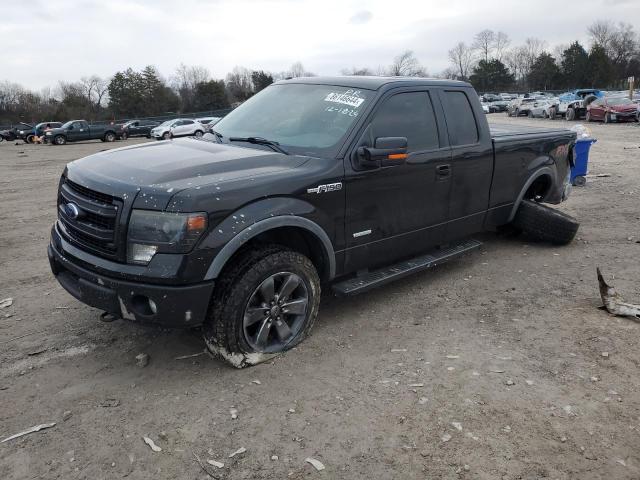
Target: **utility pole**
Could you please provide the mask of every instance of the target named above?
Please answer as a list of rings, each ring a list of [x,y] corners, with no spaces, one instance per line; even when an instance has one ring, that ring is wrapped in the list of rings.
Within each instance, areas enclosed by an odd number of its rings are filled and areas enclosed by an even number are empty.
[[[629,96],[630,100],[633,100],[634,86],[634,82],[635,80],[634,76],[630,76],[628,77],[629,87]]]

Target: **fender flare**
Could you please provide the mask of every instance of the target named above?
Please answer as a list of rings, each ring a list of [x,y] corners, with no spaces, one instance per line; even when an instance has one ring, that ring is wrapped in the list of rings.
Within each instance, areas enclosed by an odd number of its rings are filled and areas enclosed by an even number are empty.
[[[528,179],[525,183],[518,196],[515,203],[513,205],[512,209],[508,218],[508,223],[512,221],[515,216],[518,209],[527,191],[532,184],[539,178],[545,175],[550,176],[553,182],[556,176],[554,171],[548,166],[544,166],[534,172]]]
[[[205,275],[204,280],[216,279],[228,261],[243,245],[256,236],[269,230],[281,227],[298,227],[307,230],[316,237],[320,241],[324,248],[323,257],[326,259],[328,267],[328,280],[334,279],[336,268],[335,253],[331,242],[325,231],[316,223],[306,218],[292,215],[281,215],[261,220],[244,229],[236,235],[228,242],[224,246],[214,258]]]

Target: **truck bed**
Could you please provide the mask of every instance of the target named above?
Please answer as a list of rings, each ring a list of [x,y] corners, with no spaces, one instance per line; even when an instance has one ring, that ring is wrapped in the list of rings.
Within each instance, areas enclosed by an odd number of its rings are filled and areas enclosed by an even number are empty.
[[[490,126],[491,137],[495,141],[503,141],[511,137],[515,137],[520,138],[524,136],[533,136],[538,139],[541,136],[551,135],[555,136],[560,135],[575,136],[575,133],[568,129],[560,127],[556,128],[544,127],[533,127],[524,125],[500,124],[494,124]]]

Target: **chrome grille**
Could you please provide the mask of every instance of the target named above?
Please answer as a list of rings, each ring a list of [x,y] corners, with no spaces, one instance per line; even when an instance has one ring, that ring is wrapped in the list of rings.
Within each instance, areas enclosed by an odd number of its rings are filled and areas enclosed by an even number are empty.
[[[58,198],[58,217],[63,235],[72,243],[83,249],[108,258],[117,258],[118,252],[117,230],[119,213],[122,205],[120,200],[111,195],[96,191],[80,185],[67,179],[63,179],[61,183]],[[75,217],[71,203],[79,214]]]

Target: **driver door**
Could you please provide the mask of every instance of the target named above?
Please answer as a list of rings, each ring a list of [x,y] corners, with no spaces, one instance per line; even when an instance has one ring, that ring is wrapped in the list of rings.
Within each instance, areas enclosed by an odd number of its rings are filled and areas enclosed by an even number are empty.
[[[349,158],[345,160],[346,219],[345,226],[346,231],[345,272],[391,263],[400,259],[410,257],[443,243],[448,215],[451,184],[451,154],[440,102],[434,88],[425,90],[395,90],[379,101],[377,106],[365,123],[359,139]],[[374,168],[365,168],[358,165],[357,152],[359,146],[374,147],[376,137],[407,137],[407,156],[405,161],[397,165]]]

